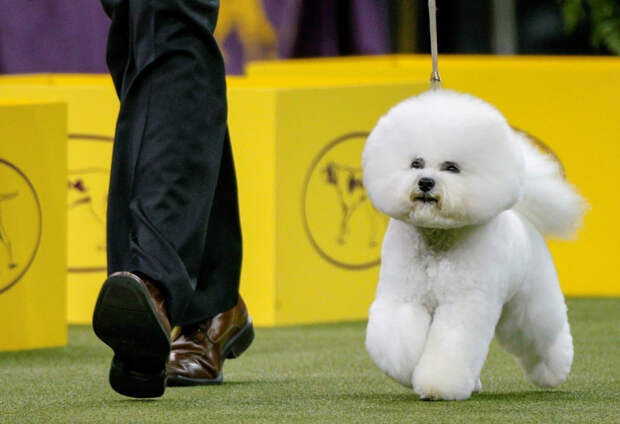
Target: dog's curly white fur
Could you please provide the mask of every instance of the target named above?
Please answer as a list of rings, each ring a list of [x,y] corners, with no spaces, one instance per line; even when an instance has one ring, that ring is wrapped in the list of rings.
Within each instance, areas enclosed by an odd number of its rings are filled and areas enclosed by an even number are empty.
[[[370,309],[365,345],[375,363],[389,376],[414,390],[423,399],[462,400],[481,390],[480,373],[494,333],[502,346],[517,357],[531,381],[542,387],[553,387],[566,380],[573,358],[573,348],[565,304],[554,265],[542,235],[568,236],[580,225],[585,203],[563,176],[561,167],[554,158],[533,146],[525,135],[512,129],[500,112],[486,102],[471,96],[445,90],[424,93],[400,103],[381,118],[367,140],[362,157],[364,186],[375,207],[392,218],[383,242],[381,271],[375,299]]]

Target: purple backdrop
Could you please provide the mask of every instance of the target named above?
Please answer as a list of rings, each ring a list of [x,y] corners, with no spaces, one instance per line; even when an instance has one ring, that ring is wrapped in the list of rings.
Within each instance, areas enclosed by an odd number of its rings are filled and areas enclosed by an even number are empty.
[[[222,42],[229,73],[242,73],[243,63],[249,59],[279,57],[333,56],[343,54],[374,54],[389,52],[388,21],[384,0],[262,0],[263,9],[277,39],[277,49],[264,45],[264,40],[243,40],[236,25]],[[59,72],[107,72],[105,61],[105,46],[109,21],[97,0],[0,0],[0,73]],[[248,57],[247,51],[252,51],[255,57]]]
[[[1,0],[0,5],[0,73],[50,72],[107,72],[105,61],[105,45],[109,22],[98,1],[92,0]]]

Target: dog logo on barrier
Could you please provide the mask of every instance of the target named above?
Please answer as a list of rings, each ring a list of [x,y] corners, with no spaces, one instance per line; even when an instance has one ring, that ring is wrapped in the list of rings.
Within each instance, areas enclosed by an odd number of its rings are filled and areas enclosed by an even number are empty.
[[[0,294],[12,287],[21,279],[28,270],[37,253],[41,237],[41,210],[38,197],[32,184],[24,173],[13,164],[0,158]]]
[[[307,174],[304,186],[302,204],[303,216],[306,232],[313,246],[322,257],[337,266],[352,269],[362,269],[378,265],[380,261],[380,239],[387,226],[387,219],[374,209],[367,196],[363,186],[362,171],[360,164],[362,150],[368,133],[349,133],[339,137],[326,145],[313,161]]]
[[[109,164],[111,160],[113,137],[85,134],[69,134],[71,156],[69,161],[68,184],[68,269],[69,273],[102,272],[106,271],[106,234],[105,229],[108,187],[109,183]]]

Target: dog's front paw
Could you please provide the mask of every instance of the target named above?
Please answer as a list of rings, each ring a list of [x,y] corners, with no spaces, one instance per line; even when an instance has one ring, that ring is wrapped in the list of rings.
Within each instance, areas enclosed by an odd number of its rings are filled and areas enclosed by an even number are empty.
[[[475,389],[475,380],[469,376],[467,372],[452,372],[446,368],[418,368],[414,371],[413,384],[414,392],[423,400],[464,400],[470,398],[473,390]]]

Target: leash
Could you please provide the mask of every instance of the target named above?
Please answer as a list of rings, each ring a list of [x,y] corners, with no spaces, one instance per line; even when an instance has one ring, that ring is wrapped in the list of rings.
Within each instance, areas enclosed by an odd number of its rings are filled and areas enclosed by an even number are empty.
[[[430,79],[431,87],[433,90],[441,88],[441,79],[438,70],[438,57],[437,36],[436,13],[436,4],[435,0],[429,0],[428,3],[429,14],[430,34],[431,51],[432,65],[432,71]]]

